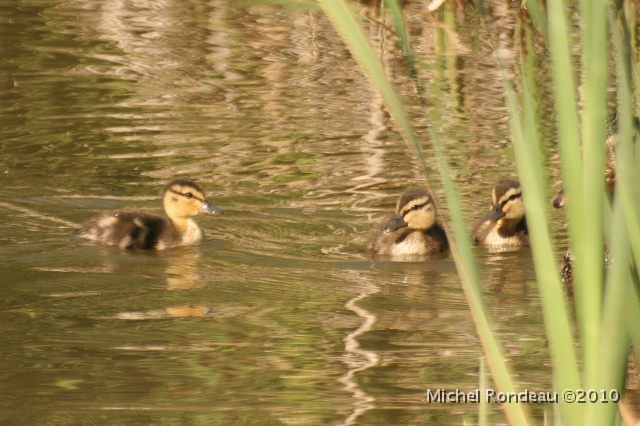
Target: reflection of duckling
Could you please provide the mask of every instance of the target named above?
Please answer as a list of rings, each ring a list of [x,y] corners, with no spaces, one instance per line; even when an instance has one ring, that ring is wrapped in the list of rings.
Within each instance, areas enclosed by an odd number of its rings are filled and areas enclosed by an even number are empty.
[[[135,210],[125,210],[106,213],[100,215],[86,223],[78,230],[74,234],[80,237],[103,244],[118,246],[124,249],[162,249],[199,242],[203,237],[203,232],[190,217],[199,214],[223,214],[220,210],[209,204],[201,187],[193,181],[186,179],[175,179],[166,186],[162,194],[163,205],[167,218],[160,217],[143,211]]]
[[[436,215],[435,206],[431,195],[427,190],[417,188],[406,191],[398,200],[395,214],[377,230],[373,233],[369,245],[369,249],[376,253],[384,255],[428,255],[443,252],[448,248],[448,241],[444,230],[436,221]]]
[[[529,246],[529,240],[521,189],[519,182],[511,180],[504,180],[496,184],[492,190],[492,205],[490,211],[474,231],[474,238],[477,244],[492,246]]]

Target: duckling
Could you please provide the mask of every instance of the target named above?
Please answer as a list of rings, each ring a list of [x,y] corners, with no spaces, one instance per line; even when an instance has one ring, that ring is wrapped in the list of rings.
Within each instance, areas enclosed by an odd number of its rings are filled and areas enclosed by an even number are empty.
[[[390,219],[382,223],[380,227],[373,232],[368,246],[369,250],[382,255],[430,255],[442,252],[448,249],[449,245],[445,231],[436,221],[436,210],[431,194],[425,189],[416,188],[407,190],[398,200],[395,213]]]
[[[521,189],[519,182],[511,180],[504,180],[496,184],[492,190],[492,205],[490,211],[477,227],[474,232],[474,238],[477,244],[491,246],[529,246],[529,238]]]
[[[162,193],[163,207],[167,217],[158,216],[144,211],[134,210],[127,210],[115,211],[102,214],[85,223],[82,227],[74,232],[76,236],[103,244],[115,246],[125,249],[152,249],[161,250],[177,246],[193,244],[203,239],[203,232],[191,217],[198,214],[223,215],[222,211],[211,205],[207,200],[204,192],[200,186],[191,180],[180,178],[172,181],[166,185]]]

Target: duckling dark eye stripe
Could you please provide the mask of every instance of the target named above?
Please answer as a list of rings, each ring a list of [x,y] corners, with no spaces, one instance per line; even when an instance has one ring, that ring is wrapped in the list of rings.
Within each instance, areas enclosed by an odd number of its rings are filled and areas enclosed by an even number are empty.
[[[521,197],[522,194],[514,194],[506,200],[501,203],[500,206],[503,207],[508,202],[516,199]],[[513,199],[511,198],[512,196],[513,198]]]
[[[402,215],[403,219],[405,215],[409,213],[409,212],[413,210],[413,207],[416,207],[421,208],[429,204],[429,201],[428,201],[424,203],[416,206],[412,206],[409,210],[403,213]]]
[[[186,194],[176,191],[172,189],[169,189],[169,191],[175,194],[183,196],[185,196],[186,198]],[[200,201],[204,202],[204,199],[202,199],[192,194],[192,197]]]

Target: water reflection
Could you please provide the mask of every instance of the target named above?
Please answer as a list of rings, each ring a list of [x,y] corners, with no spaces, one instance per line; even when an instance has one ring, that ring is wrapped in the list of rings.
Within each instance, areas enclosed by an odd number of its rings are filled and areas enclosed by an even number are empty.
[[[489,250],[480,257],[485,263],[487,272],[483,280],[487,285],[487,289],[497,294],[500,298],[507,297],[513,297],[512,301],[520,300],[523,304],[530,295],[529,283],[535,279],[535,275],[533,272],[533,263],[530,250],[521,248],[515,250],[495,251]]]
[[[165,272],[167,281],[167,290],[184,290],[202,288],[205,284],[205,280],[198,270],[198,262],[201,257],[201,253],[196,249],[188,248],[185,250],[171,250],[163,256],[167,264]]]
[[[374,367],[379,364],[380,359],[376,352],[362,349],[357,339],[361,335],[369,331],[376,322],[377,319],[375,315],[369,311],[358,306],[357,303],[370,295],[378,292],[380,290],[374,285],[370,285],[357,295],[345,304],[345,308],[352,311],[364,320],[361,326],[345,337],[345,351],[349,355],[342,360],[350,367],[348,373],[338,380],[345,385],[345,390],[352,393],[354,401],[354,410],[345,420],[341,425],[349,425],[356,424],[357,419],[365,413],[375,407],[375,398],[369,394],[358,385],[356,377],[357,373]]]
[[[168,307],[162,310],[155,310],[143,312],[125,312],[116,314],[112,317],[115,319],[134,320],[153,320],[171,318],[200,317],[206,316],[211,311],[208,307],[201,305],[183,305],[181,306]],[[119,349],[130,349],[128,347]]]

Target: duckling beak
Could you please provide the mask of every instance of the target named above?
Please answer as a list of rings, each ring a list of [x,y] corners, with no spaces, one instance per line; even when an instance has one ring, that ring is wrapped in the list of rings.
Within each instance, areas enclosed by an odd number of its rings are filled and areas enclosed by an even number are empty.
[[[212,205],[207,201],[204,202],[204,203],[198,211],[198,214],[203,214],[220,215],[224,215],[224,213],[219,209]]]
[[[384,232],[388,233],[404,227],[408,225],[403,219],[404,218],[400,215],[394,215],[390,221],[388,222],[384,228]]]
[[[565,199],[564,195],[563,190],[560,190],[552,199],[552,203],[553,207],[558,208],[563,208],[565,205]]]
[[[492,205],[492,207],[488,214],[487,214],[483,220],[483,222],[495,222],[497,221],[504,216],[505,216],[505,211],[504,213],[499,205]]]

